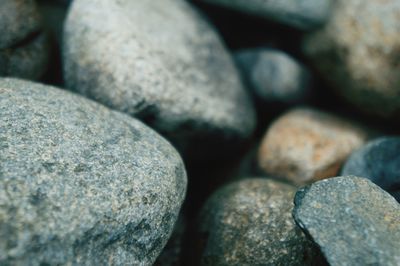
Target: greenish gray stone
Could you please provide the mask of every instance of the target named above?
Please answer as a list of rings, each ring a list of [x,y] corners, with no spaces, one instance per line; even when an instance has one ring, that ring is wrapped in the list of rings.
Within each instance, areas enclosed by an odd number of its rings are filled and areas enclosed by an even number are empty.
[[[268,19],[304,30],[310,30],[320,26],[328,20],[330,14],[333,1],[331,0],[201,0],[203,1],[229,8],[242,12]]]
[[[329,264],[333,266],[340,265],[384,265],[393,266],[400,265],[400,206],[393,197],[367,179],[354,176],[345,176],[323,180],[315,183],[298,191],[295,198],[295,207],[293,213],[296,222],[302,229],[319,247]]]
[[[0,265],[152,265],[169,238],[185,194],[186,184],[186,174],[181,158],[170,144],[151,129],[134,119],[74,94],[51,87],[15,79],[0,79]]]
[[[196,145],[199,149],[207,147],[201,142],[205,139],[232,140],[232,145],[251,136],[255,123],[254,109],[242,86],[233,62],[217,34],[202,16],[184,0],[147,1],[143,0],[81,0],[72,2],[65,26],[63,55],[66,86],[108,106],[141,119],[174,142],[177,146]]]
[[[204,249],[200,251],[202,265],[309,265],[314,258],[314,252],[311,244],[295,224],[291,214],[293,207],[293,199],[295,192],[295,187],[267,179],[253,178],[233,183],[222,188],[213,194],[204,207],[199,220],[199,233],[202,237],[201,242],[204,242]]]

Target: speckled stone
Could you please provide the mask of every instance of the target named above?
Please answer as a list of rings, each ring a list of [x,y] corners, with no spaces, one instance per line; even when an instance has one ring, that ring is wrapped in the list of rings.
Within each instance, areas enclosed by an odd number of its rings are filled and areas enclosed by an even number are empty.
[[[133,118],[111,110],[84,98],[52,87],[15,79],[0,79],[0,265],[151,265],[169,238],[185,194],[186,184],[186,173],[180,157],[172,146],[155,132]]]
[[[229,8],[242,12],[254,15],[292,26],[304,30],[309,30],[320,26],[326,22],[330,15],[333,1],[329,0],[250,0],[201,0],[203,1]]]
[[[394,198],[367,179],[353,176],[333,178],[317,182],[298,191],[295,198],[295,206],[293,214],[297,224],[302,228],[305,233],[311,237],[320,248],[327,261],[331,266],[354,265],[381,265],[396,266],[400,265],[400,206]]]
[[[238,65],[242,72],[244,78],[247,82],[253,93],[257,98],[266,103],[293,104],[304,102],[308,97],[310,93],[311,77],[310,73],[307,68],[298,62],[289,55],[284,52],[278,50],[265,48],[259,48],[255,49],[247,49],[241,50],[235,53],[235,58]]]
[[[8,48],[23,40],[29,35],[40,30],[40,15],[37,9],[36,5],[35,0],[0,0],[0,49]]]
[[[400,112],[400,78],[399,74],[400,51],[399,26],[400,2],[396,0],[377,0],[373,1],[357,0],[337,0],[334,15],[328,24],[322,29],[312,33],[306,37],[303,44],[305,53],[311,60],[322,75],[337,92],[355,106],[368,113],[387,117],[398,116]]]
[[[204,236],[204,249],[202,253],[202,265],[307,265],[313,260],[313,251],[312,247],[295,223],[291,215],[293,207],[293,199],[295,192],[295,187],[267,179],[255,178],[232,183],[216,191],[207,202],[202,211],[199,222],[199,233]]]
[[[301,185],[309,183],[313,181],[337,175],[341,167],[351,152],[360,147],[364,144],[368,136],[366,131],[352,122],[321,111],[308,108],[295,108],[280,116],[268,129],[261,143],[258,156],[258,162],[261,169],[269,174],[289,181],[297,185]]]
[[[207,22],[184,0],[147,1],[143,0],[81,0],[73,2],[66,21],[64,39],[64,70],[67,87],[75,90],[110,107],[139,118],[163,134],[179,146],[194,145],[204,139],[242,140],[248,137],[252,132],[255,122],[253,107],[241,84],[238,74],[230,57],[217,34]]]
[[[353,153],[344,165],[341,175],[350,175],[361,176],[367,178],[391,194],[400,202],[400,137],[381,137],[383,138],[376,139],[368,143],[364,146]]]

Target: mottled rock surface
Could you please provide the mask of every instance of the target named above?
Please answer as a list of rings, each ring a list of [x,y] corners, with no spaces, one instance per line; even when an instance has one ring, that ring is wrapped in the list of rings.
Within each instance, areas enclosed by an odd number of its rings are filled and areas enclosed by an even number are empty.
[[[289,55],[284,52],[273,49],[260,48],[256,49],[246,49],[236,52],[235,57],[239,67],[242,71],[243,75],[249,86],[253,91],[256,97],[262,101],[267,103],[290,104],[294,104],[305,101],[310,94],[311,76],[309,71],[302,65]]]
[[[0,79],[0,264],[39,265],[148,265],[153,263],[169,238],[185,194],[186,184],[186,173],[181,159],[173,147],[155,132],[140,122],[123,114],[115,112],[84,98],[55,88],[14,79]]]
[[[297,108],[291,110],[280,117],[270,126],[265,135],[260,146],[258,158],[259,165],[263,171],[274,176],[285,179],[295,184],[300,185],[309,183],[313,181],[337,175],[341,167],[351,152],[360,147],[364,144],[367,138],[367,132],[350,121],[349,121],[321,111],[307,108]]]
[[[370,142],[352,154],[344,165],[342,171],[341,175],[350,175],[361,176],[367,178],[391,194],[400,202],[400,137],[383,137]]]
[[[345,176],[320,181],[298,191],[295,198],[294,217],[297,223],[315,242],[319,247],[329,264],[333,266],[340,265],[400,265],[400,206],[394,198],[367,179],[353,176]]]
[[[267,179],[255,178],[253,179],[246,179],[226,186],[215,192],[207,202],[202,211],[199,222],[199,232],[203,236],[204,246],[202,253],[202,265],[308,265],[314,257],[312,247],[300,230],[295,224],[291,214],[293,207],[293,199],[295,192],[295,187]]]
[[[304,30],[309,30],[321,26],[329,17],[331,12],[332,4],[332,0],[250,0],[201,0],[203,1],[233,9],[242,12],[258,16],[295,27]]]
[[[179,146],[192,145],[209,138],[218,143],[215,139],[241,140],[250,136],[255,123],[253,108],[241,83],[232,61],[219,38],[212,28],[189,4],[182,0],[147,1],[143,0],[134,1],[128,0],[82,0],[73,2],[66,21],[64,39],[64,70],[67,87],[75,90],[106,105],[139,118],[166,136]]]
[[[400,112],[400,78],[399,74],[400,41],[398,37],[400,30],[399,20],[400,8],[400,2],[396,0],[375,1],[353,0],[337,0],[334,15],[328,24],[322,29],[312,33],[304,39],[304,52],[311,60],[322,75],[334,88],[340,94],[351,103],[366,112],[387,117],[397,116]]]

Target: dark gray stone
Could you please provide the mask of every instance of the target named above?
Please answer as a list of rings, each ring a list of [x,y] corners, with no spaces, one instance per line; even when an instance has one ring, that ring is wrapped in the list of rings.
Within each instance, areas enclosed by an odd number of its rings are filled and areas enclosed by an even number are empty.
[[[337,177],[320,181],[298,191],[295,198],[295,207],[293,213],[296,222],[302,229],[319,246],[327,261],[331,265],[400,265],[400,206],[393,197],[367,179],[353,176]]]
[[[304,30],[310,30],[322,25],[329,17],[333,1],[329,0],[201,0],[203,1],[233,9],[242,12],[254,15],[292,26]]]
[[[346,162],[342,170],[342,175],[350,175],[361,176],[367,178],[390,193],[400,202],[400,137],[384,137],[372,141],[353,153]]]
[[[123,114],[108,109],[82,97],[51,87],[14,79],[0,79],[0,265],[152,265],[169,238],[185,194],[186,184],[186,173],[180,157],[172,146],[155,132],[140,122]]]
[[[207,202],[202,211],[199,222],[199,233],[203,239],[197,240],[204,243],[204,248],[201,252],[201,260],[203,265],[309,265],[314,258],[314,252],[311,244],[295,224],[291,214],[293,206],[293,199],[295,192],[295,188],[289,185],[270,180],[257,178],[259,179],[246,179],[226,186],[215,192]]]
[[[141,119],[180,146],[193,145],[205,139],[241,140],[247,138],[252,132],[255,122],[253,107],[242,86],[233,62],[218,36],[210,26],[186,1],[180,0],[146,1],[116,0],[82,0],[73,2],[68,15],[65,27],[63,56],[64,60],[64,70],[67,87],[75,90],[106,105]]]
[[[279,50],[258,48],[260,49],[250,49],[242,50],[236,53],[235,57],[239,67],[242,71],[244,77],[256,96],[264,102],[268,103],[289,104],[294,104],[304,102],[308,97],[310,93],[311,78],[310,71],[287,54]]]

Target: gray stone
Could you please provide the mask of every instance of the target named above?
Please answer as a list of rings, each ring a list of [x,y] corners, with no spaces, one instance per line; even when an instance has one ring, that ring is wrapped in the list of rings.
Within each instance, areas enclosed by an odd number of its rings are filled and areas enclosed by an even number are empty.
[[[308,97],[310,93],[311,78],[310,71],[301,64],[287,54],[279,50],[258,48],[259,49],[247,49],[239,51],[235,55],[236,60],[243,74],[244,78],[258,98],[267,103],[294,104],[304,102]]]
[[[151,265],[169,238],[185,194],[186,184],[186,173],[180,157],[172,146],[155,132],[133,118],[106,108],[82,97],[51,87],[14,79],[0,79],[0,265]]]
[[[207,202],[202,211],[199,222],[199,233],[205,238],[200,241],[204,243],[204,250],[200,251],[203,265],[309,265],[314,257],[313,247],[295,224],[291,214],[293,207],[293,199],[295,192],[295,187],[266,179],[256,178],[254,179],[247,179],[227,185],[215,192]]]
[[[254,15],[292,26],[304,30],[309,30],[320,26],[327,21],[330,15],[333,0],[255,0],[203,0],[203,1],[229,8],[242,12]]]
[[[296,222],[302,229],[319,247],[329,264],[333,266],[340,265],[400,265],[400,206],[394,198],[367,179],[353,176],[337,177],[320,181],[298,191],[295,198],[295,206],[293,214]]]
[[[400,99],[399,95],[400,87],[399,65],[400,51],[400,41],[398,37],[400,30],[399,22],[400,2],[396,0],[376,1],[354,0],[337,0],[334,13],[331,20],[324,28],[311,33],[304,40],[303,49],[306,54],[325,80],[333,87],[336,92],[356,107],[365,112],[389,118],[398,116],[400,112]]]
[[[65,26],[64,42],[64,70],[67,87],[75,90],[106,105],[141,119],[176,143],[186,143],[193,144],[204,138],[236,139],[241,140],[248,137],[252,132],[255,122],[253,107],[241,84],[233,63],[218,36],[210,26],[189,4],[182,0],[147,1],[143,0],[82,0],[72,2]]]
[[[35,0],[0,0],[0,49],[8,48],[12,46],[21,41],[31,34],[40,30],[40,15],[37,9],[36,5]]]
[[[381,137],[383,138],[376,139],[368,143],[352,154],[344,165],[342,171],[342,175],[350,175],[361,176],[367,178],[394,196],[400,202],[400,137]]]

